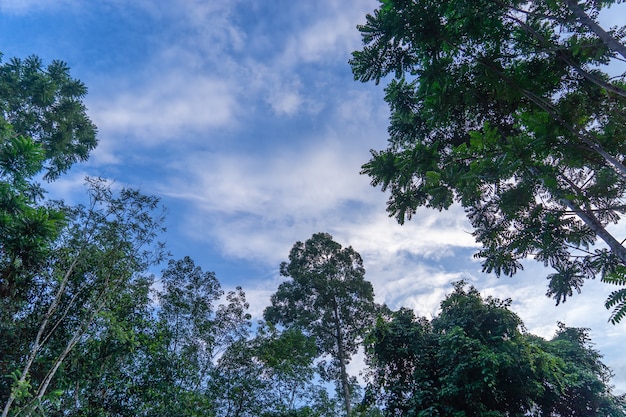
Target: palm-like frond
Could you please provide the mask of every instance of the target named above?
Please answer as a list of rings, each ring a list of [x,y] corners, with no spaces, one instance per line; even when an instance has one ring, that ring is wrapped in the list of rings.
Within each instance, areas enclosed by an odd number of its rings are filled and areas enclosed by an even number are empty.
[[[613,309],[609,318],[609,322],[616,324],[620,322],[626,315],[626,288],[614,291],[610,294],[605,302],[605,307],[608,309]],[[626,286],[626,267],[622,266],[617,266],[614,272],[607,274],[602,278],[602,282],[604,282],[620,286]]]

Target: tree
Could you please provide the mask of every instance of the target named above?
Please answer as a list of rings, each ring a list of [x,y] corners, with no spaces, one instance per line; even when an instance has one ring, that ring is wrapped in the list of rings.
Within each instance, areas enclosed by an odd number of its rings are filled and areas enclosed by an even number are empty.
[[[214,319],[216,303],[223,294],[220,284],[213,272],[205,272],[188,257],[178,260],[169,260],[167,268],[162,271],[161,281],[164,288],[158,295],[160,307],[158,315],[168,343],[166,349],[170,357],[167,370],[162,371],[161,375],[172,375],[172,380],[167,383],[171,388],[176,387],[194,390],[201,386],[212,364],[221,341],[216,340],[217,327]]]
[[[511,301],[492,298],[483,298],[475,288],[465,289],[465,282],[457,282],[453,293],[441,302],[441,313],[432,320],[417,318],[411,310],[401,309],[393,313],[387,318],[381,318],[366,340],[366,352],[369,369],[369,378],[366,399],[383,406],[385,416],[436,416],[440,415],[479,416],[523,416],[530,415],[553,416],[623,416],[626,412],[625,397],[612,394],[609,382],[611,373],[601,361],[601,355],[590,347],[590,341],[587,329],[574,329],[560,325],[555,337],[550,342],[522,331],[523,323],[509,308]]]
[[[102,179],[89,180],[90,206],[68,207],[59,202],[55,209],[64,213],[67,222],[54,241],[43,268],[34,273],[24,298],[29,302],[20,304],[11,322],[2,338],[8,338],[14,350],[1,355],[2,366],[13,375],[14,381],[9,388],[2,385],[4,402],[2,417],[6,417],[12,408],[17,408],[27,415],[35,409],[53,405],[66,388],[62,372],[67,359],[77,346],[91,338],[101,336],[105,330],[99,326],[116,306],[116,296],[124,293],[139,280],[143,280],[142,273],[151,265],[162,260],[162,245],[155,240],[163,228],[158,198],[144,195],[133,189],[123,189],[115,194]]]
[[[239,340],[230,345],[224,354],[219,358],[209,393],[219,416],[260,416],[264,417],[277,416],[306,416],[311,417],[336,416],[336,409],[327,410],[327,403],[334,405],[325,395],[326,388],[315,383],[315,370],[314,361],[317,357],[317,347],[314,339],[303,334],[299,329],[293,328],[280,332],[273,326],[260,321],[255,338],[247,340]]]
[[[352,403],[350,380],[346,367],[351,357],[357,350],[367,328],[371,325],[376,309],[373,299],[373,289],[371,284],[364,279],[365,272],[360,255],[350,247],[344,248],[327,233],[316,233],[304,243],[297,241],[289,253],[289,262],[283,262],[280,267],[280,275],[292,278],[281,284],[271,299],[272,305],[266,308],[264,315],[268,322],[299,328],[315,338],[320,354],[330,355],[333,361],[328,369],[327,378],[336,381],[343,400],[346,414],[350,416]]]
[[[143,376],[143,384],[150,393],[150,398],[144,406],[148,415],[215,415],[216,408],[211,391],[215,374],[215,361],[234,343],[247,337],[250,317],[244,291],[239,287],[225,295],[225,303],[217,304],[224,294],[214,272],[205,272],[188,257],[178,260],[170,260],[161,277],[163,290],[158,292],[159,307],[157,329],[159,341],[151,355],[147,370]]]
[[[71,77],[66,63],[56,60],[44,68],[42,60],[34,55],[25,59],[13,58],[8,62],[0,65],[0,119],[12,125],[16,135],[31,138],[44,150],[46,165],[46,179],[54,179],[67,170],[76,162],[86,160],[90,152],[97,146],[96,128],[87,115],[85,105],[81,102],[87,92],[85,85],[80,81]],[[0,64],[2,56],[0,52]]]
[[[620,221],[626,209],[622,201],[626,191],[626,167],[623,163],[626,146],[626,86],[623,76],[612,78],[602,70],[613,58],[624,59],[626,28],[605,31],[595,22],[599,9],[614,2],[497,0],[463,1],[381,0],[381,5],[359,29],[365,46],[350,61],[356,79],[379,82],[388,75],[394,75],[385,92],[391,111],[388,149],[374,152],[361,171],[372,178],[372,184],[390,192],[388,210],[401,224],[423,206],[443,210],[458,202],[464,207],[476,240],[484,246],[476,255],[483,259],[483,271],[513,276],[522,267],[521,260],[529,256],[556,270],[549,277],[548,293],[558,304],[579,291],[587,278],[612,276],[618,266],[626,266],[626,247],[606,226]],[[598,237],[607,246],[594,248]]]
[[[13,307],[23,301],[23,289],[29,287],[29,277],[46,259],[46,253],[63,223],[63,213],[42,204],[44,191],[33,178],[44,170],[46,179],[54,179],[71,167],[74,162],[85,160],[97,143],[95,127],[88,118],[82,99],[86,93],[86,87],[78,80],[71,78],[67,64],[56,60],[44,69],[41,60],[34,56],[22,60],[15,58],[3,65],[0,52],[0,232],[0,296],[5,304],[11,298]]]

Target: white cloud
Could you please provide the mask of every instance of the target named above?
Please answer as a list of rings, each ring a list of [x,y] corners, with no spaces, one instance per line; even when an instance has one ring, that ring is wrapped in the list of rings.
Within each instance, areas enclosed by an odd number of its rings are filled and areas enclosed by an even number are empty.
[[[206,210],[227,213],[246,213],[277,221],[281,216],[290,215],[300,218],[317,216],[348,200],[360,200],[366,190],[371,192],[366,179],[357,175],[362,158],[340,144],[325,140],[311,140],[311,144],[303,147],[269,153],[265,152],[233,154],[196,153],[184,161],[171,163],[173,167],[188,177],[170,185],[169,190],[162,190],[166,193],[193,199]],[[202,194],[196,194],[196,190],[202,190]]]
[[[165,140],[183,140],[188,136],[194,137],[199,130],[226,126],[234,123],[236,112],[236,98],[232,87],[222,80],[205,76],[186,73],[181,71],[150,78],[150,83],[133,87],[116,89],[120,93],[108,95],[90,103],[90,114],[96,124],[109,136],[124,136],[131,134],[143,140],[147,144],[155,145]]]
[[[292,85],[284,86],[279,86],[275,89],[269,92],[268,102],[276,114],[281,115],[283,114],[288,115],[292,115],[296,113],[303,103],[303,99],[299,91],[300,90],[299,83],[293,83]]]
[[[222,158],[200,157],[196,163],[187,161],[188,166],[192,169],[190,176],[196,180],[184,180],[171,184],[160,192],[166,195],[187,200],[194,206],[187,219],[192,221],[193,227],[185,227],[194,238],[201,240],[217,240],[226,256],[258,260],[267,265],[277,265],[287,254],[290,246],[298,239],[306,239],[314,232],[326,230],[340,222],[353,222],[339,212],[339,208],[351,200],[359,198],[359,190],[364,191],[368,185],[356,175],[345,175],[349,168],[348,160],[342,167],[339,155],[322,148],[307,155],[286,154],[258,160],[248,157],[234,158]]]
[[[117,153],[115,136],[120,132],[116,132],[111,135],[106,135],[101,133],[98,134],[98,146],[90,153],[89,164],[95,166],[117,165],[121,163],[122,161],[119,154]]]
[[[363,21],[366,14],[379,6],[376,1],[367,0],[353,1],[349,8],[337,1],[330,0],[317,2],[315,9],[310,12],[311,22],[296,33],[289,40],[279,60],[283,65],[291,66],[322,61],[335,61],[340,58],[346,60],[350,52],[360,47],[360,35],[356,28],[356,24]]]
[[[413,220],[406,222],[404,226],[399,226],[395,219],[389,218],[383,210],[383,204],[380,200],[378,205],[373,208],[373,212],[366,221],[350,233],[350,241],[352,245],[361,247],[363,251],[371,254],[376,253],[386,256],[403,251],[434,259],[440,259],[451,255],[453,248],[468,248],[477,247],[471,232],[471,227],[465,218],[462,209],[458,206],[452,206],[449,210],[437,211],[423,208],[419,209]]]

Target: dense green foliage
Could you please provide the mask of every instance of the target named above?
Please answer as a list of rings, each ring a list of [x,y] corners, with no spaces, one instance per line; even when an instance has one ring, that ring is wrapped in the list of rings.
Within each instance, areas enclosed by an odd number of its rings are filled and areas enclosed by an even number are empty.
[[[161,227],[161,220],[150,213],[157,209],[158,199],[142,195],[134,190],[122,190],[116,195],[100,180],[89,180],[90,207],[67,207],[58,203],[55,209],[64,214],[64,225],[49,246],[45,261],[35,269],[20,272],[13,287],[18,295],[4,298],[0,314],[3,324],[2,332],[3,348],[8,348],[1,360],[2,368],[17,379],[10,396],[6,378],[1,382],[0,391],[8,399],[5,405],[6,413],[14,400],[20,400],[14,405],[28,408],[37,407],[49,400],[50,395],[65,387],[61,376],[56,376],[72,352],[90,337],[99,337],[108,327],[101,328],[114,309],[118,308],[116,295],[135,289],[141,282],[140,273],[155,261],[160,260],[160,247],[154,240]],[[51,384],[57,380],[56,389],[51,391]]]
[[[483,271],[511,275],[523,267],[520,261],[528,256],[556,270],[549,277],[548,295],[560,303],[578,291],[588,277],[609,276],[626,263],[626,252],[622,237],[614,236],[605,226],[619,221],[625,212],[626,168],[623,164],[626,147],[626,86],[623,76],[613,77],[603,70],[613,57],[626,58],[625,28],[605,31],[594,22],[599,10],[614,1],[601,2],[497,0],[463,1],[382,0],[379,8],[360,27],[364,48],[353,53],[351,64],[355,77],[362,81],[390,79],[385,98],[391,109],[388,149],[372,152],[372,159],[363,166],[363,172],[372,177],[372,184],[390,192],[387,211],[402,223],[421,207],[446,209],[457,201],[464,207],[477,239],[484,247],[476,254],[483,260]],[[598,237],[606,246],[593,249]]]
[[[462,281],[454,285],[456,290],[442,301],[440,314],[432,320],[416,317],[411,310],[401,309],[386,317],[380,319],[366,341],[369,370],[368,401],[380,403],[386,416],[535,416],[622,416],[626,414],[626,398],[612,394],[608,384],[611,372],[600,362],[601,356],[591,348],[587,330],[570,328],[561,325],[553,339],[548,341],[521,331],[523,322],[508,309],[511,300],[503,301],[489,297],[484,300],[473,286],[467,291]]]

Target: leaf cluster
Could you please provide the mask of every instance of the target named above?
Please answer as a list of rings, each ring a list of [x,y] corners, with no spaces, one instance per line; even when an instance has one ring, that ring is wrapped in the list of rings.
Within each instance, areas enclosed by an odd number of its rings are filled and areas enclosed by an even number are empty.
[[[513,416],[536,415],[550,416],[573,415],[601,415],[622,416],[626,411],[625,398],[612,394],[609,382],[610,372],[602,362],[599,353],[592,348],[587,329],[568,328],[560,324],[555,337],[548,341],[525,332],[521,320],[509,310],[510,300],[483,298],[475,288],[466,289],[465,282],[457,282],[454,290],[441,304],[441,313],[431,320],[416,317],[411,310],[402,309],[380,318],[366,340],[366,352],[369,368],[366,401],[379,404],[383,408],[385,416],[428,416],[451,415],[476,416]]]
[[[87,111],[82,101],[87,92],[85,85],[80,81],[71,77],[67,64],[61,61],[54,61],[45,68],[41,59],[35,56],[31,56],[25,59],[14,58],[0,65],[0,118],[12,125],[17,135],[31,138],[40,145],[45,154],[46,179],[54,179],[67,170],[76,162],[85,161],[97,144],[96,128],[87,115]]]

